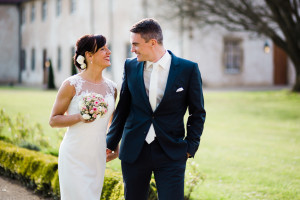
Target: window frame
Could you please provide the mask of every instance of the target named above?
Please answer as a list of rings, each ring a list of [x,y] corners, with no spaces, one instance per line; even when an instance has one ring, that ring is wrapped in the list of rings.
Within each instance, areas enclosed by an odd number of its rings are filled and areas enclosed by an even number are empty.
[[[223,48],[223,62],[224,72],[227,74],[239,74],[242,72],[243,68],[244,56],[243,57],[244,52],[243,47],[243,41],[241,38],[237,37],[224,37],[223,42],[224,47]]]
[[[42,1],[41,9],[42,13],[41,11],[42,21],[45,21],[47,18],[47,1],[45,0]]]
[[[36,13],[35,8],[36,10],[34,2],[32,2],[31,7],[30,17],[30,21],[33,22],[35,21]]]
[[[62,11],[62,0],[56,0],[56,15],[57,17],[61,15]]]
[[[60,46],[57,48],[57,70],[60,72],[62,69],[62,50]]]
[[[35,61],[36,57],[35,53],[36,55],[35,50],[35,48],[32,48],[31,53],[31,71],[35,71],[36,66],[35,65]]]

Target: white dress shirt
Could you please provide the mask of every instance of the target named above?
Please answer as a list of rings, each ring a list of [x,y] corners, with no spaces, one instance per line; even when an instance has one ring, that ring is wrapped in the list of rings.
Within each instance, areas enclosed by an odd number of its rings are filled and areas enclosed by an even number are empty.
[[[162,99],[165,91],[166,86],[170,68],[171,62],[171,56],[168,51],[166,51],[162,58],[156,62],[158,65],[158,74],[157,93],[157,100],[156,107],[158,106]],[[144,80],[146,92],[149,97],[149,90],[151,73],[153,68],[152,65],[153,62],[148,61],[145,63],[144,70]]]

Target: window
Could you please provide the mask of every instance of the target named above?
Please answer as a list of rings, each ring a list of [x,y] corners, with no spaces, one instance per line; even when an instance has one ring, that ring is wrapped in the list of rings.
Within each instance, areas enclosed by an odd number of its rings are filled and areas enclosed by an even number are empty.
[[[33,47],[31,54],[31,68],[33,72],[35,69],[35,50]]]
[[[21,70],[24,71],[26,70],[26,52],[23,48],[21,51]]]
[[[26,10],[25,6],[22,6],[21,11],[21,23],[22,25],[25,24],[26,20]]]
[[[73,13],[75,12],[76,8],[76,0],[70,0],[70,12]]]
[[[233,38],[228,38],[224,39],[224,57],[223,55],[224,61],[225,71],[228,73],[233,74],[240,73],[242,68],[243,58],[242,40],[241,39]]]
[[[56,15],[59,16],[60,16],[62,8],[62,4],[61,0],[56,0]]]
[[[58,71],[61,71],[61,49],[59,46],[58,49],[57,54],[58,52],[57,57],[57,67]]]
[[[31,17],[31,21],[32,23],[35,19],[35,7],[34,3],[32,3],[31,8],[31,13],[30,17],[31,15],[30,19]]]
[[[42,20],[45,21],[47,17],[47,2],[44,0],[42,3]]]

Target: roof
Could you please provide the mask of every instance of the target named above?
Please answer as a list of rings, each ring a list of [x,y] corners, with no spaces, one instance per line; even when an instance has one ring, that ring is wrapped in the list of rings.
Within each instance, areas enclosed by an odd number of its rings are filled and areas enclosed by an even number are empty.
[[[0,4],[16,4],[28,1],[29,0],[0,0]]]

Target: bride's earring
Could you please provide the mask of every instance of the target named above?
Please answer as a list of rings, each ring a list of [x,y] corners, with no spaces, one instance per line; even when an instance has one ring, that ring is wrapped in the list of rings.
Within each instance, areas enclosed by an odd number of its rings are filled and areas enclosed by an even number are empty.
[[[92,60],[90,63],[92,64]]]

